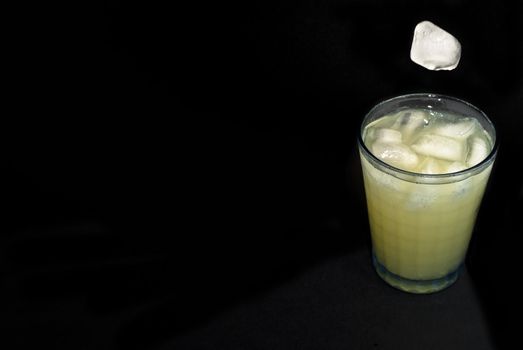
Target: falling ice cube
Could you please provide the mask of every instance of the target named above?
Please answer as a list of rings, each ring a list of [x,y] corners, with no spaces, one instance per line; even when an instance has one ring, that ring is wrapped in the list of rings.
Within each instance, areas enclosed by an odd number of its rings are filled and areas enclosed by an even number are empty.
[[[422,21],[415,28],[410,54],[411,60],[417,64],[422,66],[430,70],[451,70],[457,67],[461,54],[461,46],[458,40],[448,32],[428,21]]]
[[[411,170],[415,168],[418,164],[419,159],[417,155],[407,146],[403,144],[399,143],[387,143],[375,142],[371,148],[372,152],[376,157],[380,159],[386,163],[404,170]]]
[[[425,134],[418,138],[411,147],[417,154],[433,157],[444,160],[453,161],[463,161],[466,146],[465,142],[439,135],[433,134]]]

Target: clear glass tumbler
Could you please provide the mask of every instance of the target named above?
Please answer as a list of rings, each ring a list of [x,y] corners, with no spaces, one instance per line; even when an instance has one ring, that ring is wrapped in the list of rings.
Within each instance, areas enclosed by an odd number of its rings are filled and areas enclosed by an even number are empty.
[[[373,262],[378,275],[391,286],[407,292],[416,293],[430,293],[439,291],[453,284],[457,279],[461,271],[485,188],[496,156],[498,144],[494,125],[483,112],[471,104],[453,97],[424,93],[399,96],[382,102],[373,107],[363,120],[358,141],[363,174],[372,242]],[[492,149],[486,158],[474,166],[457,172],[441,174],[423,174],[399,169],[384,162],[372,154],[364,142],[365,127],[380,117],[408,108],[456,114],[476,119],[488,134],[492,142]]]

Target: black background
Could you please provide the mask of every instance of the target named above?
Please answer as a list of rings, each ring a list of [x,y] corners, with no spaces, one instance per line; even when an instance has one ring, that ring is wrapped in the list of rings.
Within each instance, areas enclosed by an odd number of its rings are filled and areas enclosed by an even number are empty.
[[[519,172],[523,142],[523,92],[522,7],[515,2],[429,1],[343,0],[172,4],[113,0],[73,4],[23,4],[11,12],[5,53],[6,88],[0,135],[2,194],[1,239],[2,319],[20,349],[35,343],[57,349],[151,348],[188,331],[195,330],[224,311],[271,290],[327,260],[369,249],[367,217],[355,139],[363,116],[376,102],[395,95],[422,91],[452,95],[467,100],[487,113],[497,127],[500,146],[497,163],[486,193],[467,263],[495,342],[500,348],[516,338],[508,318],[520,304],[516,277],[520,270],[518,241],[523,229],[519,216],[523,213],[523,178]],[[462,59],[456,71],[434,73],[410,62],[409,53],[414,25],[428,19],[457,36],[462,45]]]

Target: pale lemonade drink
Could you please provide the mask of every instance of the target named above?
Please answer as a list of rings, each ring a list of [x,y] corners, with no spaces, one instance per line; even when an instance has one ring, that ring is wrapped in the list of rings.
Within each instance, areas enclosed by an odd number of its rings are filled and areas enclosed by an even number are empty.
[[[379,104],[367,116],[363,124],[359,142],[373,249],[373,257],[376,270],[385,281],[397,288],[414,293],[428,293],[440,290],[450,285],[456,280],[465,257],[477,214],[495,157],[496,149],[495,131],[491,123],[483,113],[471,105],[454,98],[425,94],[417,94],[398,97]]]

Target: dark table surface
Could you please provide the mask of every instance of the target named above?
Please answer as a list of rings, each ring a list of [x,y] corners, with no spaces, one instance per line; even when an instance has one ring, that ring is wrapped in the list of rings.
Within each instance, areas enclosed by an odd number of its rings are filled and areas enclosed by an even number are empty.
[[[437,8],[424,1],[330,1],[303,2],[199,3],[164,6],[134,2],[106,1],[66,7],[43,5],[21,7],[12,17],[17,24],[9,36],[9,74],[6,110],[0,129],[2,195],[0,321],[9,336],[1,339],[1,348],[104,349],[386,349],[407,348],[488,349],[509,347],[519,334],[511,319],[521,305],[516,280],[520,269],[518,241],[522,232],[523,178],[517,169],[521,160],[523,93],[522,7],[514,2],[441,1]],[[392,96],[421,90],[461,97],[485,111],[496,125],[501,148],[483,202],[467,257],[465,274],[448,290],[429,296],[408,295],[386,286],[372,270],[366,209],[356,139],[362,117],[376,102]],[[414,24],[429,19],[460,39],[464,53],[456,71],[430,72],[410,62],[408,55]]]
[[[493,349],[494,345],[482,306],[469,275],[465,274],[453,287],[442,292],[426,296],[409,295],[386,286],[372,270],[369,253],[365,250],[359,250],[342,257],[329,259],[303,272],[274,289],[256,295],[221,313],[198,329],[187,333],[174,340],[167,342],[161,349],[221,348],[226,349],[338,349],[343,348],[366,349],[390,349],[407,348],[440,349],[445,346],[454,349]]]

